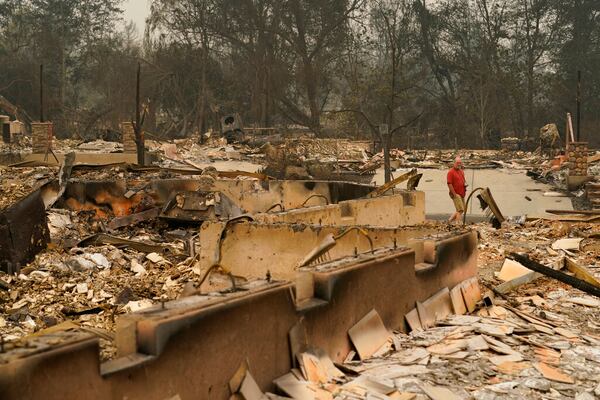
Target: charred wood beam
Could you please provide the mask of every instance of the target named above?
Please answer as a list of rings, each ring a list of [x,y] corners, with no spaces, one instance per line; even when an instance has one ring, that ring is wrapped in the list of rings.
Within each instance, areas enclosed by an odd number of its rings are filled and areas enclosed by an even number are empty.
[[[529,269],[565,283],[575,288],[600,298],[600,288],[597,287],[585,281],[543,265],[531,259],[524,255],[515,253],[511,253],[509,257],[520,263],[524,266]]]

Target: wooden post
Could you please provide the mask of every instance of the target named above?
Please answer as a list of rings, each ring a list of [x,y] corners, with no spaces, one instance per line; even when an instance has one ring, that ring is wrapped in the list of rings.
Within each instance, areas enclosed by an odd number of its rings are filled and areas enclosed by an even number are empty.
[[[141,65],[142,64],[138,63],[137,73],[136,88],[136,111],[134,129],[136,142],[137,154],[137,161],[138,165],[144,165],[145,161],[145,157],[144,153],[145,149],[145,142],[144,135],[142,127],[143,123],[141,115],[140,92],[140,87]]]
[[[40,64],[40,74],[39,78],[40,92],[40,99],[39,97],[40,105],[40,122],[45,122],[44,119],[44,114],[43,87],[44,84],[43,79],[43,64]]]
[[[572,118],[570,113],[567,113],[567,119],[569,134],[569,143],[573,142],[575,141],[573,133],[573,129]]]
[[[389,140],[389,132],[387,124],[382,124],[379,126],[381,139],[383,143],[384,161],[384,173],[385,183],[389,183],[391,180],[391,172],[389,148],[390,145]]]
[[[568,155],[567,153],[569,149],[569,113],[567,113],[565,128],[565,155],[569,156]]]
[[[576,117],[577,121],[576,132],[576,141],[580,143],[580,135],[581,113],[581,70],[578,70],[577,77],[577,113]]]

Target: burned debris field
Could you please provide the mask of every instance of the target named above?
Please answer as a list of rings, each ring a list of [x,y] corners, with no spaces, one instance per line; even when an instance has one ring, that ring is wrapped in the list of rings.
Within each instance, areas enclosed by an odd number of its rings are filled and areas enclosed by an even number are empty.
[[[595,0],[482,0],[438,1],[410,0],[237,1],[221,0],[0,0],[0,399],[229,400],[401,400],[600,399],[600,53],[600,7]]]

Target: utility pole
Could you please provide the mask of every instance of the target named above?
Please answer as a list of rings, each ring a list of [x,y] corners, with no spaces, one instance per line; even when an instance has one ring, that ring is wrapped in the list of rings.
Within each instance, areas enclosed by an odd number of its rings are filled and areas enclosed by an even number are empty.
[[[44,105],[43,94],[44,96],[43,89],[44,84],[43,79],[43,71],[44,69],[43,64],[40,64],[39,80],[40,90],[39,94],[40,108],[40,122],[44,122]]]
[[[381,139],[383,143],[384,163],[384,175],[385,183],[391,182],[391,172],[389,148],[390,147],[389,138],[389,130],[387,124],[380,124],[379,127]]]
[[[142,127],[143,121],[141,114],[140,93],[140,85],[141,67],[141,63],[138,63],[137,73],[136,88],[136,104],[135,119],[134,130],[136,143],[137,157],[137,161],[138,165],[144,165],[145,161],[145,142],[144,135]]]
[[[577,114],[576,118],[577,120],[576,135],[576,139],[578,143],[580,140],[580,136],[581,114],[581,70],[578,70],[577,75]]]

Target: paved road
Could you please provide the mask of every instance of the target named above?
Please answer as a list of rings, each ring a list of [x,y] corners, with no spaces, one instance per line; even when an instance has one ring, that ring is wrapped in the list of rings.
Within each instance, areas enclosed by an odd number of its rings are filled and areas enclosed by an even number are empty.
[[[485,186],[489,187],[498,205],[505,216],[518,216],[526,214],[532,216],[547,216],[545,209],[556,209],[573,210],[570,198],[566,197],[543,197],[544,192],[554,190],[551,186],[537,182],[525,175],[525,171],[502,169],[489,169],[487,170],[465,170],[465,176],[470,189]],[[424,173],[418,188],[426,192],[426,214],[450,214],[453,210],[453,205],[448,193],[446,182],[447,171],[431,169],[420,169],[418,173]],[[469,214],[483,215],[476,200],[469,208]],[[383,183],[383,170],[379,170],[374,180],[379,184]],[[399,170],[393,174],[397,176],[403,172]],[[525,200],[525,196],[530,197],[532,201]]]

